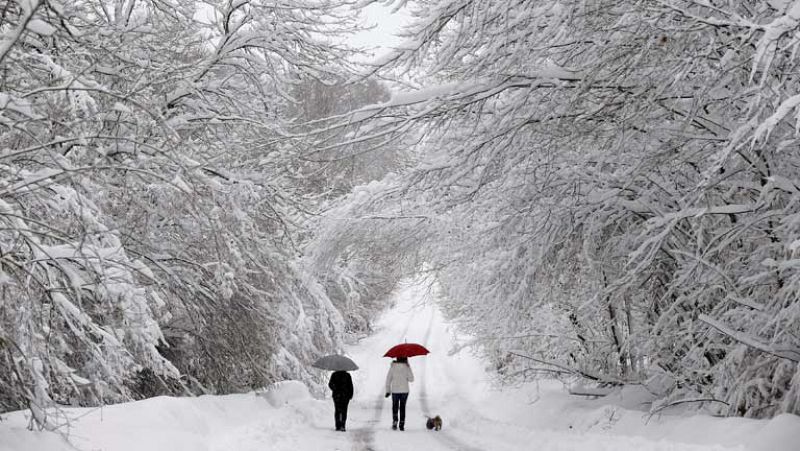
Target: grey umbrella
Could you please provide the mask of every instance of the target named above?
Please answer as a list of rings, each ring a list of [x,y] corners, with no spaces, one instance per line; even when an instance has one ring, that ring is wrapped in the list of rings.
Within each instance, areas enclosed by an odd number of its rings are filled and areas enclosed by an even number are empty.
[[[350,358],[340,355],[328,355],[318,359],[311,365],[314,367],[326,370],[337,371],[350,371],[357,370],[358,366]]]

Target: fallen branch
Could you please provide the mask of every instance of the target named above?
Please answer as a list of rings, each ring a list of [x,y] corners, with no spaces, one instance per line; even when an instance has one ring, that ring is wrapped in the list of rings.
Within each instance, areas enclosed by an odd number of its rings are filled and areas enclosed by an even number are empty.
[[[676,401],[662,406],[650,412],[647,419],[648,423],[652,417],[663,410],[678,405],[686,403],[705,402],[714,402],[723,404],[729,407],[729,403],[724,401],[712,398],[699,398],[695,399],[685,399]]]
[[[612,393],[614,389],[604,388],[590,388],[582,387],[578,388],[572,387],[568,389],[568,394],[576,396],[581,396],[597,398],[606,396]]]
[[[716,320],[705,314],[701,314],[698,318],[710,326],[733,339],[750,347],[772,355],[798,363],[800,363],[800,350],[788,349],[779,349],[772,345],[760,342],[757,338],[748,335],[743,332],[737,331]]]
[[[537,358],[512,351],[507,352],[512,355],[530,360],[557,368],[567,373],[579,376],[594,381],[619,385],[623,384],[623,382],[618,380],[608,378],[602,375],[589,373],[583,370],[572,368],[557,362]]]

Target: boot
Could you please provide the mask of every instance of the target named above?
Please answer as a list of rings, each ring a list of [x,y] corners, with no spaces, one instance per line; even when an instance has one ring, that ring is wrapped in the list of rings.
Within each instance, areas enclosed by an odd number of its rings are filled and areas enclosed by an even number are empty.
[[[397,421],[393,421],[392,426],[392,430],[397,430]]]
[[[404,424],[405,423],[401,422],[399,424],[399,429],[400,431],[404,431]]]

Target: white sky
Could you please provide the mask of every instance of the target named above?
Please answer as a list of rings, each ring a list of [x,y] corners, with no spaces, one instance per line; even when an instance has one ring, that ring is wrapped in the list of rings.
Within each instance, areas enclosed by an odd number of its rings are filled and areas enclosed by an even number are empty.
[[[359,33],[353,35],[349,40],[351,45],[371,50],[376,55],[380,55],[388,49],[401,43],[403,39],[393,35],[397,32],[401,30],[403,24],[410,22],[410,17],[404,8],[392,13],[392,7],[387,7],[376,3],[364,8],[363,23],[366,25],[375,25],[375,28]]]
[[[402,7],[393,12],[394,6],[385,6],[380,3],[374,3],[362,9],[361,24],[367,26],[375,26],[371,29],[354,34],[345,40],[352,46],[364,49],[368,54],[360,60],[370,60],[385,53],[389,49],[402,43],[403,39],[394,35],[401,30],[403,25],[410,22],[411,18],[407,11],[407,7]],[[207,5],[201,4],[195,15],[195,19],[208,23],[212,22],[213,9]]]

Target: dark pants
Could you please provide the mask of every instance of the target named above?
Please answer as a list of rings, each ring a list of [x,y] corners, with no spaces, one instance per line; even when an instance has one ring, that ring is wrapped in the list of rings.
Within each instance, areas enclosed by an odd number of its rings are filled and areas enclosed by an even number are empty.
[[[392,411],[393,423],[398,423],[398,410],[399,412],[399,423],[402,428],[404,426],[406,409],[406,404],[408,396],[408,393],[392,393]]]
[[[347,414],[348,405],[350,400],[347,398],[333,398],[335,410],[334,414],[335,416],[335,424],[336,430],[345,429]]]

